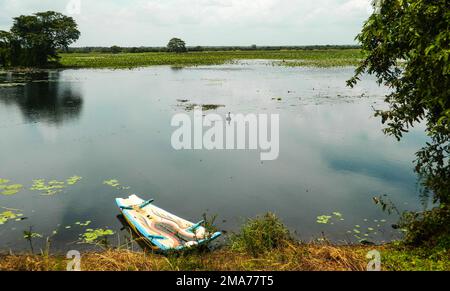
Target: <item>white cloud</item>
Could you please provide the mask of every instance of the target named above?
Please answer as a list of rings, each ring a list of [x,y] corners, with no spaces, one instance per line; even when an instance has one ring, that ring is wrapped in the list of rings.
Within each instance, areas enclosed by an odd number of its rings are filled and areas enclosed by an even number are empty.
[[[81,0],[81,15],[73,15],[79,24],[83,36],[76,45],[107,45],[140,46],[165,45],[168,39],[173,36],[183,37],[190,45],[249,45],[255,43],[261,45],[348,44],[353,42],[354,37],[359,31],[363,22],[368,16],[367,10],[371,0],[255,0],[251,1],[245,0],[103,0],[93,1]],[[55,10],[65,13],[65,7],[69,0],[56,1],[52,0],[0,0],[0,29],[7,29],[11,24],[11,17],[46,10]]]

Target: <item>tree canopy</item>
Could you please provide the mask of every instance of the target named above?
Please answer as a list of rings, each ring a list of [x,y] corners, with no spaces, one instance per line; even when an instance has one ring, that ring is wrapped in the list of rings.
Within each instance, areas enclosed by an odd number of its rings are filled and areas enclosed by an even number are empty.
[[[186,43],[182,40],[178,38],[172,38],[169,42],[167,46],[167,48],[169,52],[182,53],[187,52]]]
[[[0,67],[8,65],[10,62],[10,33],[9,33],[5,31],[0,31]]]
[[[78,40],[80,33],[78,30],[77,25],[73,18],[64,15],[53,11],[48,11],[29,15],[23,15],[15,18],[10,32],[0,32],[0,64],[5,66],[9,65],[14,66],[43,66],[47,65],[49,60],[54,59],[58,59],[57,50],[67,50],[69,45]]]
[[[382,117],[382,122],[386,125],[385,133],[395,136],[399,140],[415,125],[423,122],[426,126],[426,132],[430,140],[425,147],[417,153],[416,170],[420,175],[426,194],[432,194],[434,203],[440,203],[441,209],[448,209],[450,202],[450,166],[449,162],[450,146],[450,63],[449,59],[450,49],[450,11],[447,0],[385,0],[379,1],[377,12],[369,17],[357,39],[361,43],[365,58],[356,71],[355,76],[348,82],[351,87],[359,81],[361,75],[366,72],[376,75],[379,84],[387,85],[393,92],[386,97],[386,101],[389,106],[388,110],[377,110],[376,115]],[[445,211],[446,215],[445,219],[439,218],[446,225],[440,231],[449,230],[449,212]],[[414,217],[414,220],[420,219],[425,220],[427,216]]]

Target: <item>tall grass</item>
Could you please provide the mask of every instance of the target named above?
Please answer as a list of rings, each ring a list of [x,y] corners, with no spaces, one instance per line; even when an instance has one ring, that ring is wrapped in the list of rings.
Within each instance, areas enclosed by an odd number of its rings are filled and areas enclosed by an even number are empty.
[[[257,257],[273,250],[285,247],[293,240],[289,231],[276,215],[272,213],[268,213],[265,215],[254,219],[250,219],[244,224],[240,230],[240,232],[231,236],[231,249],[237,251],[246,252],[256,257]]]

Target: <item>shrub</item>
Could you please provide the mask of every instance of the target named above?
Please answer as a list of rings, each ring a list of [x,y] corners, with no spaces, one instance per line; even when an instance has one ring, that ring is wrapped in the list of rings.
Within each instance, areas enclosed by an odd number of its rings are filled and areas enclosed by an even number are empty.
[[[434,247],[446,241],[449,248],[450,248],[450,241],[444,239],[449,237],[450,231],[450,208],[446,206],[440,206],[442,207],[437,207],[431,210],[420,213],[412,212],[408,212],[404,213],[399,226],[405,230],[406,232],[404,243],[410,245],[419,246],[425,244],[430,247]]]
[[[290,232],[275,214],[271,213],[268,213],[262,217],[258,217],[248,220],[241,228],[240,232],[231,236],[231,247],[233,250],[247,252],[255,256],[268,252],[275,249],[284,247],[286,243],[292,240]]]

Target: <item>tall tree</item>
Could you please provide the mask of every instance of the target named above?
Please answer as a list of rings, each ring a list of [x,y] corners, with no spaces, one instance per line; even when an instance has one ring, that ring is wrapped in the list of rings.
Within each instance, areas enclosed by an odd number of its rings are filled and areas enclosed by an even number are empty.
[[[357,39],[361,44],[366,57],[356,71],[355,75],[348,83],[351,87],[357,83],[364,72],[376,75],[378,83],[387,85],[393,92],[385,97],[390,109],[377,111],[376,115],[381,117],[387,134],[395,136],[399,140],[414,126],[422,121],[426,126],[426,133],[431,141],[417,153],[416,170],[420,175],[426,194],[431,194],[440,207],[431,212],[416,214],[409,213],[408,218],[409,238],[415,242],[428,239],[439,233],[450,233],[450,227],[450,75],[450,12],[448,0],[383,0],[377,2],[377,10],[367,21]]]
[[[10,63],[14,66],[42,66],[47,65],[48,61],[52,59],[58,59],[57,51],[60,49],[67,50],[68,46],[74,42],[79,38],[80,34],[78,30],[77,25],[73,18],[65,16],[63,14],[51,11],[25,16],[24,15],[14,18],[14,22],[10,32],[9,42],[10,52]]]
[[[174,38],[170,40],[167,46],[167,48],[169,52],[182,53],[187,52],[187,50],[186,45],[184,41],[178,38]]]
[[[10,40],[11,36],[9,32],[4,31],[0,31],[0,67],[8,66],[10,62],[10,56],[11,58],[10,49]]]

